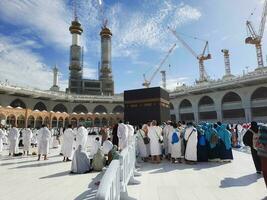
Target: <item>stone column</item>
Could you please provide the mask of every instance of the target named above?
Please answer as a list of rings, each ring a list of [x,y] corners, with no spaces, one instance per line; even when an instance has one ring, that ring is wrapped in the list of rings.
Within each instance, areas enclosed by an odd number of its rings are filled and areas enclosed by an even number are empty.
[[[252,120],[251,107],[247,107],[246,109],[245,107],[245,116],[246,122],[251,122]]]
[[[251,106],[251,102],[249,98],[243,98],[242,101],[243,107],[245,111],[245,118],[246,122],[250,122],[252,121]]]
[[[179,111],[180,113],[179,109],[178,104],[175,103],[174,106],[174,113],[176,117],[176,121],[180,121],[180,116]]]
[[[223,121],[223,117],[222,112],[223,112],[222,108],[221,99],[223,97],[217,96],[218,97],[214,98],[215,108],[215,110],[217,114],[217,121],[223,122],[221,121]]]
[[[192,99],[191,101],[192,105],[192,109],[194,116],[194,121],[195,123],[199,123],[199,116],[198,107],[198,103],[197,99]]]

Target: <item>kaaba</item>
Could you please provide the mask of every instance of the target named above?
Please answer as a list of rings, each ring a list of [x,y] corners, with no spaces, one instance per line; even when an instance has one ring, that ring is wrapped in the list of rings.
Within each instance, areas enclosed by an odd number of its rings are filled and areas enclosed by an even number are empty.
[[[157,122],[161,123],[165,121],[170,120],[169,94],[167,91],[159,87],[152,87],[154,88],[149,88],[132,90],[124,91],[124,120],[130,122],[130,124],[135,125],[146,123],[152,120],[157,120]]]

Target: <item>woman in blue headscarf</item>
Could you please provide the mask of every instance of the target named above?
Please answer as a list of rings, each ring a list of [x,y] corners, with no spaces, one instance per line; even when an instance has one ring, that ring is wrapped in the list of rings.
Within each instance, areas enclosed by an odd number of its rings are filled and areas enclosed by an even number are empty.
[[[208,145],[205,135],[205,130],[207,130],[207,128],[206,124],[201,125],[203,126],[197,126],[198,137],[197,152],[197,158],[198,162],[207,162],[208,160]]]
[[[207,127],[205,131],[205,135],[208,143],[208,160],[211,161],[218,162],[220,158],[219,157],[219,144],[218,139],[219,137],[217,132],[215,128],[217,128],[217,124],[207,124]]]
[[[174,131],[172,134],[172,138],[171,145],[172,143],[171,150],[171,154],[172,162],[175,163],[176,161],[177,158],[178,160],[178,162],[181,163],[182,152],[181,149],[181,132],[182,130],[178,128],[177,124],[175,123],[173,123]]]
[[[227,126],[224,124],[223,124],[219,127],[218,132],[220,138],[219,143],[220,141],[220,157],[221,161],[225,161],[228,162],[234,159],[233,158],[231,143],[231,133],[228,129],[227,131]]]

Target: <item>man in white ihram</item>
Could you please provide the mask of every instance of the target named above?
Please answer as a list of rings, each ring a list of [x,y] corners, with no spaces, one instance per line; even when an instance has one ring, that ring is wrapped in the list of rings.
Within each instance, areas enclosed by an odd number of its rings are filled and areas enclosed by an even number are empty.
[[[148,132],[148,136],[150,139],[150,151],[152,158],[152,163],[160,163],[161,147],[161,143],[160,145],[159,140],[163,140],[162,134],[162,130],[158,125],[157,127],[157,122],[154,120],[153,120],[150,127],[149,126]]]
[[[195,164],[197,161],[197,144],[198,140],[197,135],[197,131],[194,127],[192,123],[190,122],[187,127],[185,131],[185,133],[184,138],[187,144],[186,145],[185,154],[185,158],[188,164]]]
[[[71,160],[73,149],[74,135],[74,131],[72,129],[72,125],[68,125],[68,128],[64,131],[63,138],[62,150],[61,150],[64,157],[63,160],[63,162],[67,161],[71,161],[70,158]]]
[[[168,121],[166,126],[164,127],[163,131],[164,145],[166,158],[169,159],[171,158],[172,146],[172,135],[174,131],[174,129],[172,125],[172,122],[170,121]]]
[[[42,125],[42,128],[39,130],[38,135],[38,161],[39,161],[42,154],[44,156],[44,160],[47,160],[47,155],[49,152],[49,142],[51,137],[51,133],[49,129],[48,129],[46,125]]]
[[[85,151],[86,149],[86,147],[88,135],[87,129],[84,127],[82,123],[81,124],[80,122],[79,127],[77,131],[76,140],[76,149],[78,149],[78,146],[81,145],[82,151]]]
[[[119,125],[118,123],[118,128],[117,133],[119,140],[119,149],[122,150],[128,145],[128,130],[127,126],[120,121]]]
[[[18,154],[18,145],[19,141],[18,140],[19,136],[19,132],[17,128],[14,125],[10,130],[8,136],[9,141],[10,145],[9,150],[9,155],[10,157],[12,153],[13,155],[14,157],[17,152]]]
[[[134,127],[133,126],[129,124],[129,122],[126,123],[126,124],[128,131],[128,142],[129,142],[133,139],[134,133]]]
[[[31,144],[31,140],[33,136],[32,132],[30,128],[30,124],[26,129],[22,131],[23,137],[23,154],[25,155],[27,151],[27,155],[29,155],[30,148]]]

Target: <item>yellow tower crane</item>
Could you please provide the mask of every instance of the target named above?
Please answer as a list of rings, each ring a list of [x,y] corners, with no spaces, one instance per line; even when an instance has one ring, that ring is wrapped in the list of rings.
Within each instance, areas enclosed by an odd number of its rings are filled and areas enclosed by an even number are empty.
[[[162,66],[166,61],[169,56],[172,52],[176,45],[175,43],[168,51],[166,55],[162,61],[161,61],[159,65],[154,72],[149,80],[147,80],[145,74],[143,74],[144,79],[144,83],[142,84],[145,88],[149,88],[150,85],[152,80],[154,79],[156,75],[159,71]]]
[[[250,36],[245,39],[245,43],[255,45],[256,49],[257,59],[258,65],[258,69],[260,69],[263,67],[264,67],[262,51],[262,47],[261,42],[263,37],[265,26],[266,19],[267,13],[267,0],[265,0],[264,5],[261,21],[258,34],[256,32],[252,25],[252,23],[251,21],[247,21],[246,24],[248,31],[250,34]]]
[[[209,78],[205,70],[204,63],[205,60],[211,59],[211,53],[210,55],[209,51],[207,55],[205,55],[208,48],[208,41],[205,41],[205,45],[203,50],[201,54],[199,55],[179,36],[176,31],[168,27],[168,28],[178,40],[186,49],[190,51],[190,52],[199,62],[199,68],[200,76],[198,81],[196,82],[199,83],[208,81]]]

